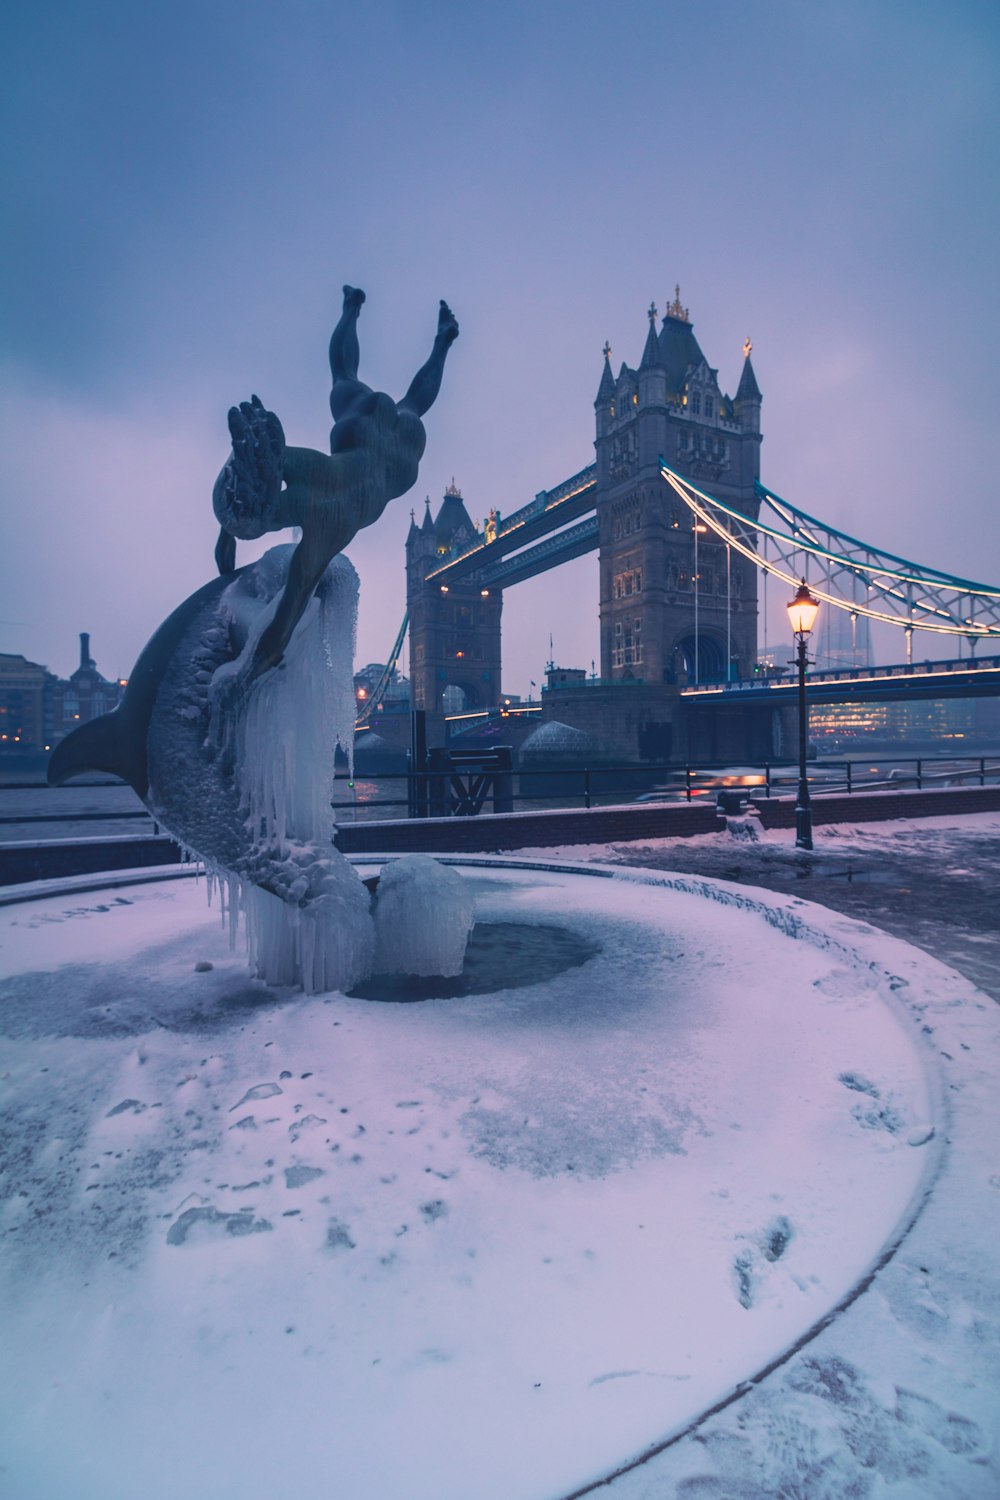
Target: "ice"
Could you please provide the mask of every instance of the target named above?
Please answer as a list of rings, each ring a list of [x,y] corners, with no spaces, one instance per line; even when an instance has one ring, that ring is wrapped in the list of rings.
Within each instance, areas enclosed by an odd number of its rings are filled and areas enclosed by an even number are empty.
[[[375,972],[450,977],[461,974],[468,937],[474,921],[474,899],[471,888],[461,875],[426,855],[416,854],[402,857],[385,866],[378,883],[375,907]]]
[[[241,807],[267,846],[284,853],[291,844],[311,844],[328,851],[334,827],[332,808],[335,745],[339,743],[349,758],[352,754],[356,708],[353,684],[353,662],[358,590],[357,574],[346,558],[340,555],[329,565],[304,616],[289,643],[281,666],[257,679],[236,720],[236,765]],[[241,658],[232,667],[238,673],[252,654],[274,611],[270,606],[256,611]],[[290,548],[273,548],[262,561],[278,572],[272,588],[283,578]]]
[[[273,617],[294,548],[272,547],[195,618],[163,677],[150,725],[151,810],[177,839],[204,860],[233,936],[243,920],[253,972],[267,983],[303,987],[308,993],[348,988],[369,972],[374,939],[368,892],[335,846],[332,806],[335,747],[352,755],[354,726],[353,652],[358,590],[357,574],[342,555],[329,564],[277,668],[250,682],[248,675],[257,642]]]

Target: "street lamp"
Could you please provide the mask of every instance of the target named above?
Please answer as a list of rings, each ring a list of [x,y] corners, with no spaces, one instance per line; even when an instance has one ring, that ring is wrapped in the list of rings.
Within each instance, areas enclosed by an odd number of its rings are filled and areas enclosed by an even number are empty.
[[[806,690],[807,640],[812,630],[819,607],[819,601],[814,597],[803,578],[795,596],[786,606],[796,643],[799,695],[799,782],[796,809],[796,847],[808,850],[813,848],[811,807],[807,776],[807,713]]]

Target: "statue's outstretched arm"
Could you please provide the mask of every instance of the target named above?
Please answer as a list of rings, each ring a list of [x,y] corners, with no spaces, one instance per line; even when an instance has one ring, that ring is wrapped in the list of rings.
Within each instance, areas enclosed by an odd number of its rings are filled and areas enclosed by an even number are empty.
[[[436,398],[440,388],[447,351],[460,333],[457,320],[446,302],[440,301],[438,328],[430,356],[414,377],[406,394],[398,404],[399,410],[409,412],[421,418],[430,407]]]

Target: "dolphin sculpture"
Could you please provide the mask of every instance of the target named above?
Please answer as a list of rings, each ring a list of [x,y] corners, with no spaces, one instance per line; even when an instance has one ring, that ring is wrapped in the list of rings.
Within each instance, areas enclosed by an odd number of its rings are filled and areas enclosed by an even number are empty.
[[[78,728],[55,748],[47,775],[53,785],[85,772],[106,771],[129,782],[151,813],[180,844],[197,855],[226,890],[231,911],[244,910],[258,974],[274,983],[301,983],[309,990],[348,988],[369,972],[374,940],[369,893],[354,869],[333,846],[334,818],[330,807],[335,742],[350,745],[355,710],[351,650],[358,579],[346,557],[335,558],[325,571],[287,649],[284,664],[234,696],[226,690],[240,677],[282,594],[293,546],[274,547],[257,562],[211,581],[188,598],[162,624],[141,653],[118,708]]]

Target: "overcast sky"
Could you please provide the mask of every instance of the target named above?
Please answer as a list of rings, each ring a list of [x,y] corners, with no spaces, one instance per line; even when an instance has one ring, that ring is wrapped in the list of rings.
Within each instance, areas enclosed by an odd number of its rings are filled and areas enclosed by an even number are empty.
[[[7,24],[3,127],[6,210],[2,367],[5,517],[0,584],[0,647],[69,673],[84,629],[103,673],[126,676],[145,639],[179,601],[214,574],[211,486],[227,451],[226,407],[254,391],[281,416],[290,442],[325,448],[329,430],[326,348],[345,280],[365,287],[361,376],[398,397],[428,350],[440,296],[452,303],[462,326],[434,409],[418,486],[348,549],[362,579],[357,665],[386,658],[405,606],[403,546],[410,512],[456,477],[473,517],[513,509],[593,460],[593,407],[606,337],[619,362],[639,363],[651,299],[662,309],[678,281],[704,353],[733,392],[748,333],[764,398],[762,477],[780,494],[863,539],[969,578],[1000,582],[996,441],[1000,5],[988,0],[762,0],[482,3],[206,0],[142,6],[131,0],[13,0]],[[552,634],[559,662],[587,667],[598,654],[596,554],[507,592],[504,617],[505,689],[540,681]]]

